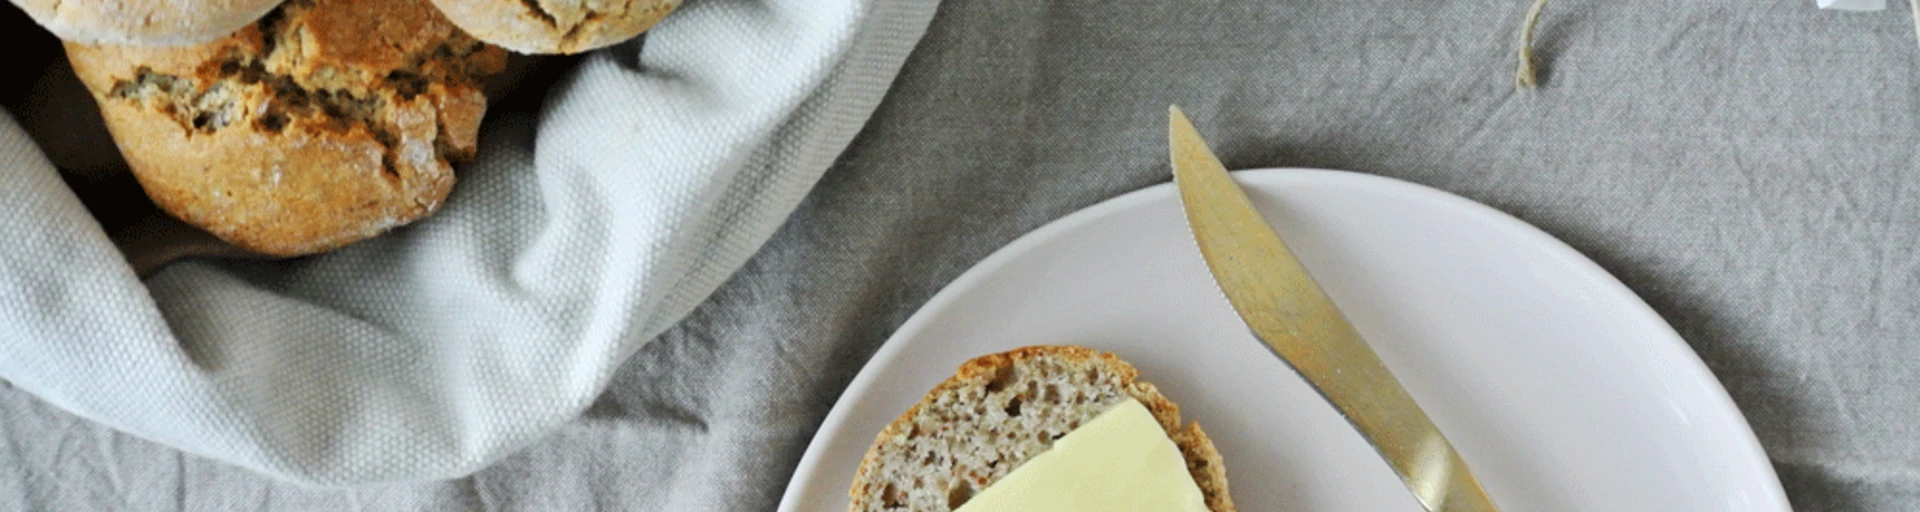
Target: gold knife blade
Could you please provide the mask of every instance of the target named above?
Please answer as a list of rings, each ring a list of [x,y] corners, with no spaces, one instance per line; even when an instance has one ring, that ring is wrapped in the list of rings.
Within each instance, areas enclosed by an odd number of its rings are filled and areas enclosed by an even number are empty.
[[[1497,510],[1462,458],[1303,267],[1216,158],[1187,117],[1176,107],[1170,107],[1170,153],[1175,180],[1192,233],[1215,280],[1245,323],[1262,342],[1308,381],[1372,444],[1427,510],[1434,512],[1493,512]]]

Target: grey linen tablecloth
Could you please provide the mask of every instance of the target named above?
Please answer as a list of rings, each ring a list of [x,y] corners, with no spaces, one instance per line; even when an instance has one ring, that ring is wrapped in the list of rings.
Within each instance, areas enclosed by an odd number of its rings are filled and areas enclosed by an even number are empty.
[[[868,356],[925,300],[969,266],[1025,231],[1104,199],[1167,180],[1163,131],[1166,104],[1179,103],[1195,116],[1230,168],[1297,166],[1345,169],[1396,177],[1459,193],[1518,216],[1567,241],[1617,275],[1678,327],[1743,409],[1800,510],[1920,510],[1920,158],[1920,57],[1905,10],[1860,14],[1816,11],[1806,0],[1556,2],[1538,28],[1544,88],[1516,93],[1510,72],[1524,1],[953,1],[946,4],[869,127],[773,240],[693,315],[632,358],[591,411],[551,437],[467,479],[358,489],[306,489],[177,452],[79,420],[0,381],[0,510],[254,510],[261,509],[770,511],[820,420]]]

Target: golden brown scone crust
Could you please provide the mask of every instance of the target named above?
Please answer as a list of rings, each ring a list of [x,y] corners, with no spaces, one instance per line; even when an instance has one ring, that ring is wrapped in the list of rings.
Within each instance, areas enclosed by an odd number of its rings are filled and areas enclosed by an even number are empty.
[[[887,463],[890,453],[907,439],[925,436],[964,436],[970,433],[952,433],[950,424],[928,424],[934,418],[954,418],[950,411],[977,408],[982,404],[970,402],[963,397],[980,397],[983,389],[988,399],[1001,392],[993,390],[999,382],[1039,368],[1033,361],[1047,361],[1044,366],[1101,377],[1077,381],[1089,388],[1106,388],[1111,382],[1116,389],[1069,389],[1068,394],[1092,392],[1093,397],[1111,391],[1137,400],[1151,412],[1181,451],[1191,477],[1196,481],[1211,512],[1235,512],[1222,457],[1197,422],[1182,425],[1178,406],[1158,391],[1151,383],[1138,379],[1138,370],[1114,354],[1077,346],[1033,346],[982,356],[964,363],[953,376],[936,386],[922,399],[879,433],[860,465],[849,492],[851,512],[866,512],[876,510],[920,510],[906,499],[889,505],[888,491],[911,487],[910,483],[882,481],[880,465]],[[984,489],[1017,465],[1007,468],[995,468],[997,474],[971,474],[963,476],[973,489]],[[1080,403],[1041,405],[1040,397],[1021,395],[1028,407],[1074,407]],[[1083,416],[1091,418],[1106,408],[1087,403]],[[936,414],[923,414],[923,410],[936,410]]]
[[[456,24],[481,40],[519,52],[533,54],[575,54],[623,42],[644,32],[680,5],[681,0],[432,0]]]
[[[64,40],[92,44],[120,44],[150,46],[166,46],[201,43],[227,35],[257,20],[279,4],[282,0],[10,0],[38,23]]]
[[[486,102],[480,83],[503,68],[506,52],[467,37],[425,0],[289,0],[279,10],[227,37],[197,45],[163,48],[67,43],[66,50],[76,72],[96,99],[121,151],[149,196],[165,211],[244,249],[280,256],[308,254],[339,247],[429,215],[442,203],[454,181],[450,162],[472,158]]]

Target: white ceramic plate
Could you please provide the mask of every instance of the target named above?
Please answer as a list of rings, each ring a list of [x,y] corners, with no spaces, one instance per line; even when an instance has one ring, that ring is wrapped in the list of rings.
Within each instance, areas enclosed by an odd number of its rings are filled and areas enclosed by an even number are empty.
[[[1527,224],[1477,203],[1435,189],[1362,174],[1312,170],[1260,170],[1235,174],[1309,269],[1476,471],[1505,511],[1789,511],[1790,505],[1751,430],[1718,382],[1670,327],[1616,279],[1572,249]],[[795,472],[779,511],[845,511],[850,477],[877,432],[970,357],[1032,344],[1077,344],[1115,352],[1135,365],[1208,432],[1224,457],[1235,502],[1245,511],[1417,511],[1421,508],[1360,436],[1302,380],[1250,336],[1212,283],[1188,231],[1173,188],[1166,184],[1116,198],[1051,223],[996,252],[935,296],[880,349],[832,409]]]

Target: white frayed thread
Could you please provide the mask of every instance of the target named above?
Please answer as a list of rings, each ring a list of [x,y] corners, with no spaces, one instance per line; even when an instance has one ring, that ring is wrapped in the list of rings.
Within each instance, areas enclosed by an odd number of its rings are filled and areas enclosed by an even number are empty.
[[[1535,29],[1544,8],[1549,0],[1535,0],[1529,9],[1522,27],[1517,58],[1518,62],[1514,78],[1517,89],[1531,89],[1538,87],[1538,79],[1532,51],[1532,45]],[[1909,0],[1919,5],[1920,0]],[[1920,21],[1920,14],[1916,14],[1916,19]],[[1920,34],[1920,28],[1916,28],[1917,34]]]
[[[1913,19],[1916,39],[1916,43],[1920,45],[1920,0],[1909,0],[1911,15]]]

